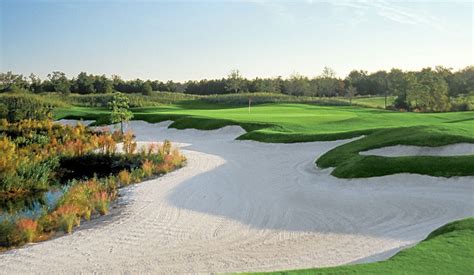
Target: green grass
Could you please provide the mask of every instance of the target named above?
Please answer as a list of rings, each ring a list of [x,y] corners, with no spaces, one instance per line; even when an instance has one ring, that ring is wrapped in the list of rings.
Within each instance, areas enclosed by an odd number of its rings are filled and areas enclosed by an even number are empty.
[[[380,108],[384,109],[385,107],[385,98],[383,97],[378,96],[376,97],[356,97],[352,102],[357,105],[368,107],[376,108]],[[393,105],[395,98],[396,97],[392,96],[388,96],[387,99],[387,106]]]
[[[247,107],[239,107],[194,101],[177,104],[133,109],[134,119],[155,122],[166,120],[173,120],[171,127],[182,129],[191,128],[206,130],[219,128],[228,125],[240,125],[248,132],[238,138],[267,142],[278,142],[283,143],[333,140],[350,138],[365,135],[365,138],[337,148],[322,156],[317,163],[319,167],[337,167],[333,172],[334,176],[347,178],[379,176],[403,172],[442,176],[474,175],[473,156],[457,157],[408,157],[392,158],[358,155],[360,151],[391,145],[401,144],[435,146],[463,142],[474,142],[474,112],[428,113],[417,113],[397,112],[352,106],[321,106],[306,104],[265,104],[254,106],[249,114]],[[72,107],[56,109],[55,118],[70,118],[97,119],[99,124],[108,122],[108,110],[103,108]]]
[[[455,124],[447,126],[419,126],[380,130],[363,138],[338,147],[328,152],[319,158],[316,163],[320,168],[336,167],[332,174],[337,177],[344,178],[356,178],[388,175],[398,173],[414,173],[427,175],[448,177],[453,176],[466,176],[474,174],[474,155],[453,157],[418,156],[416,157],[385,157],[360,155],[359,152],[377,148],[395,145],[439,146],[449,144],[467,142],[474,143],[474,137],[471,131],[467,131],[464,127]]]
[[[328,268],[320,268],[300,270],[263,273],[248,273],[251,274],[271,274],[275,275],[280,274],[348,274],[471,274],[474,270],[474,217],[462,220],[453,222],[443,226],[433,232],[424,240],[415,246],[402,251],[387,260],[373,263],[353,265],[340,266]]]

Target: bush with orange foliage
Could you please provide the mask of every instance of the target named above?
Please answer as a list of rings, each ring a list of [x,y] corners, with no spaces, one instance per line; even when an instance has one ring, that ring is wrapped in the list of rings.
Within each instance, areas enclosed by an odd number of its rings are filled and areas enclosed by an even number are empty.
[[[123,170],[119,172],[118,176],[119,182],[123,185],[129,185],[131,182],[131,176],[128,170]]]
[[[34,242],[33,241],[36,235],[38,225],[37,221],[30,219],[25,219],[25,218],[17,221],[17,227],[22,236],[24,241],[28,243]]]
[[[65,233],[71,233],[72,231],[74,226],[79,226],[80,224],[79,207],[78,207],[74,205],[66,204],[61,206],[51,214],[58,220],[59,227],[60,226]]]
[[[142,164],[141,170],[142,169],[144,174],[146,177],[150,177],[153,174],[154,170],[154,166],[152,161],[147,159]]]
[[[130,155],[134,154],[136,150],[137,146],[137,144],[134,140],[134,137],[132,132],[131,131],[127,131],[123,136],[123,150],[125,154]]]
[[[99,212],[102,215],[104,215],[108,213],[108,211],[110,200],[108,195],[107,192],[103,191],[102,192],[96,193],[94,194],[94,198],[93,202],[95,210]]]

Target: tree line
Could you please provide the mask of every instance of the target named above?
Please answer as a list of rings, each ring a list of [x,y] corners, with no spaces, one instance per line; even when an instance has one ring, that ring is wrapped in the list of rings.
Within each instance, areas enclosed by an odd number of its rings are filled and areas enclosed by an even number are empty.
[[[469,66],[463,69],[455,71],[449,68],[438,66],[434,68],[425,68],[419,71],[403,71],[395,68],[388,71],[379,71],[372,73],[361,70],[353,70],[344,78],[337,77],[335,72],[331,68],[325,67],[321,74],[311,78],[296,73],[287,78],[277,77],[248,79],[242,76],[238,70],[232,70],[227,77],[220,79],[181,82],[137,79],[131,80],[124,80],[115,74],[110,78],[104,75],[94,75],[83,72],[70,79],[62,72],[57,71],[50,73],[44,81],[32,73],[28,77],[10,72],[0,73],[0,92],[6,92],[27,91],[35,93],[54,92],[65,94],[73,93],[82,94],[106,94],[116,91],[124,93],[140,93],[148,96],[154,91],[176,92],[200,95],[261,92],[280,93],[297,96],[329,97],[342,96],[351,98],[357,95],[366,96],[396,96],[395,108],[408,110],[419,109],[423,111],[445,111],[450,109],[450,98],[474,93],[474,66]]]

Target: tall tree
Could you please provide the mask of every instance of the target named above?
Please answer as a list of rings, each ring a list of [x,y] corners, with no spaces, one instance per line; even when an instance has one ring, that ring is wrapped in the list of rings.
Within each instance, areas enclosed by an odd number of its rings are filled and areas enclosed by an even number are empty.
[[[144,95],[151,95],[152,93],[152,87],[149,81],[145,81],[147,82],[144,82],[141,88],[141,93]]]
[[[70,90],[71,84],[65,74],[65,73],[59,71],[55,71],[51,73],[53,74],[48,74],[48,77],[52,86],[53,90],[53,91],[61,93],[66,95],[70,93]]]
[[[239,71],[240,70],[232,70],[228,76],[226,80],[226,84],[225,89],[230,92],[237,93],[242,91],[243,90],[243,86],[244,80]]]
[[[301,75],[297,73],[294,73],[288,80],[284,81],[283,88],[283,92],[287,94],[293,95],[300,96],[308,95],[310,90],[310,86],[308,78]]]
[[[29,84],[30,90],[34,93],[39,93],[43,91],[42,83],[41,79],[37,76],[35,74],[31,73],[28,78],[29,78]]]
[[[106,94],[114,92],[113,91],[113,84],[112,80],[108,79],[105,75],[100,75],[102,76],[96,76],[93,84],[94,88],[97,93],[106,93]]]
[[[89,75],[85,72],[80,72],[77,77],[73,82],[74,82],[72,86],[71,87],[71,91],[75,93],[85,94],[89,94],[97,92],[96,91],[94,85],[94,77],[91,75]]]

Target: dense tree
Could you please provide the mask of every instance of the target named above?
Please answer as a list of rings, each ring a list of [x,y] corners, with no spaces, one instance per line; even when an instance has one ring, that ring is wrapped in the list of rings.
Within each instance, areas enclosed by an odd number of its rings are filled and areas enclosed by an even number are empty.
[[[232,70],[228,76],[226,80],[226,83],[225,90],[234,93],[242,92],[244,89],[244,78],[243,78],[238,70]]]
[[[96,76],[94,77],[95,79],[93,84],[94,88],[97,93],[106,93],[104,94],[112,93],[113,91],[113,84],[112,80],[108,79],[105,75],[100,75],[102,76]]]
[[[48,77],[51,84],[51,87],[55,93],[56,92],[68,95],[70,93],[70,89],[71,85],[64,72],[55,71],[51,73],[53,74],[48,74]]]
[[[346,86],[352,86],[356,88],[359,94],[364,95],[365,95],[369,94],[368,87],[368,77],[367,72],[362,70],[358,71],[354,70],[349,73],[349,75],[345,78]]]
[[[429,68],[424,68],[421,72],[417,73],[417,91],[415,92],[417,101],[417,107],[420,107],[425,110],[438,112],[443,111],[448,111],[450,107],[450,103],[448,93],[448,86],[443,76]]]
[[[20,74],[15,74],[10,71],[6,72],[8,73],[0,73],[0,92],[16,92],[25,89],[27,89],[29,85],[25,78]]]
[[[39,93],[43,92],[42,82],[40,78],[34,74],[32,72],[29,77],[29,89],[34,93]]]
[[[250,81],[248,89],[249,89],[249,92],[261,92],[276,93],[280,93],[281,91],[281,83],[280,85],[281,79],[279,78],[274,79],[268,78],[255,78],[254,80]]]
[[[310,86],[308,78],[296,73],[294,73],[289,79],[284,82],[282,92],[290,95],[301,96],[308,95],[310,90]]]
[[[73,79],[73,84],[71,87],[71,91],[75,93],[84,94],[88,94],[95,93],[96,91],[94,85],[94,80],[95,82],[94,76],[88,74],[84,72],[79,73],[79,74],[76,79]]]
[[[335,73],[331,68],[325,67],[321,75],[311,81],[312,83],[311,88],[312,86],[312,91],[311,95],[316,96],[326,96],[324,97],[336,96],[340,87],[339,79],[336,78]]]
[[[144,95],[151,95],[152,93],[152,87],[149,81],[145,81],[141,87],[141,93]]]

